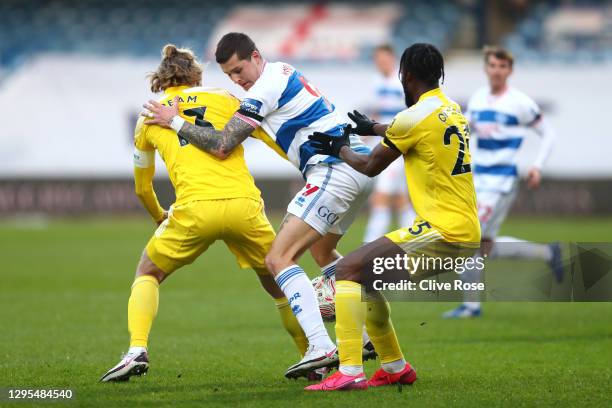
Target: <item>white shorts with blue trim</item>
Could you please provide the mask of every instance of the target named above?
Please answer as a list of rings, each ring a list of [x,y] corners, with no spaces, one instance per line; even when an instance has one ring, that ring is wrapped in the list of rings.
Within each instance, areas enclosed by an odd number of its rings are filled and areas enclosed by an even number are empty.
[[[479,220],[480,220],[482,238],[494,239],[498,234],[500,228],[507,216],[515,200],[518,189],[518,181],[515,181],[512,186],[509,192],[491,191],[476,191],[478,211]]]
[[[374,183],[373,179],[356,171],[343,162],[333,164],[319,163],[308,170],[306,174],[306,185],[297,193],[288,206],[287,212],[300,218],[322,235],[329,233],[343,235],[354,221],[359,212],[365,204],[372,190]]]

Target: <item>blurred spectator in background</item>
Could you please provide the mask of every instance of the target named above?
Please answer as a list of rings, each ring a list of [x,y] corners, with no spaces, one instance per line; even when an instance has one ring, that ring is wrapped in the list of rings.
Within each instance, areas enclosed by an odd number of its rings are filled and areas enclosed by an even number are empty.
[[[375,188],[370,200],[370,213],[363,242],[370,242],[383,235],[390,230],[393,211],[397,212],[400,226],[410,226],[416,215],[410,202],[405,177],[403,160],[400,158],[395,161],[376,178]],[[379,74],[375,80],[375,91],[374,104],[371,109],[373,119],[381,123],[389,124],[398,112],[405,109],[404,92],[398,77],[398,70],[395,52],[391,45],[385,44],[375,48],[373,58]],[[371,147],[380,142],[380,137],[370,136],[365,140]]]

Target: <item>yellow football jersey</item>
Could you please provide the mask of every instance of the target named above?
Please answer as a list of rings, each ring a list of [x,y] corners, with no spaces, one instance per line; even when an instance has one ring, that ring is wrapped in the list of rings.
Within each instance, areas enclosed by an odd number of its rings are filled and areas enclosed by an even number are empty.
[[[436,88],[422,95],[416,104],[397,114],[388,128],[382,143],[388,147],[394,147],[402,153],[405,164],[405,169],[410,195],[414,208],[420,219],[428,222],[450,242],[471,242],[476,243],[480,241],[480,226],[478,218],[475,192],[470,164],[471,160],[469,149],[469,125],[458,104],[448,98],[440,89]]]
[[[153,153],[156,149],[164,161],[176,194],[176,205],[196,200],[226,199],[230,198],[247,197],[260,198],[260,191],[256,186],[244,159],[244,151],[242,145],[237,146],[224,161],[191,145],[172,130],[156,126],[149,126],[143,123],[145,119],[141,118],[136,125],[135,136],[135,158],[137,167],[146,167],[151,162]],[[164,96],[158,101],[164,105],[171,104],[175,95],[180,97],[180,115],[190,122],[205,125],[211,124],[217,129],[222,129],[239,107],[240,101],[224,89],[205,87],[194,87],[181,86],[166,89]],[[263,139],[268,136],[262,131],[253,133]],[[146,162],[138,164],[138,160]]]

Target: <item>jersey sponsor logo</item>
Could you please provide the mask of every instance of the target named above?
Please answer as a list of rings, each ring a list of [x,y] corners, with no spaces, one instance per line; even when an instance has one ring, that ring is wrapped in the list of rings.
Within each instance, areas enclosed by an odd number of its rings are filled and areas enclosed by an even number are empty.
[[[336,213],[332,212],[329,208],[325,206],[322,206],[318,208],[317,212],[317,216],[330,226],[332,225],[338,221],[340,217]]]
[[[246,98],[241,102],[240,109],[250,113],[259,114],[260,111],[262,107],[262,102],[254,99],[248,98]]]

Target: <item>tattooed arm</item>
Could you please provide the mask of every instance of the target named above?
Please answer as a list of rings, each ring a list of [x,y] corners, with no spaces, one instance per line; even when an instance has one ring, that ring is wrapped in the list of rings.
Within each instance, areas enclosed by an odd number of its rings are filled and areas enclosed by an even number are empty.
[[[244,141],[255,129],[249,124],[234,115],[221,131],[217,131],[211,126],[197,126],[185,121],[177,134],[182,137],[197,147],[221,159],[227,158],[234,148]]]
[[[171,127],[183,138],[195,146],[221,159],[226,159],[236,146],[243,142],[256,128],[234,115],[222,130],[216,130],[212,125],[208,126],[198,126],[187,122],[178,115],[178,98],[175,98],[169,106],[162,105],[155,101],[151,101],[143,106],[149,111],[144,115],[151,119],[144,123],[151,125],[158,125],[166,127]]]

